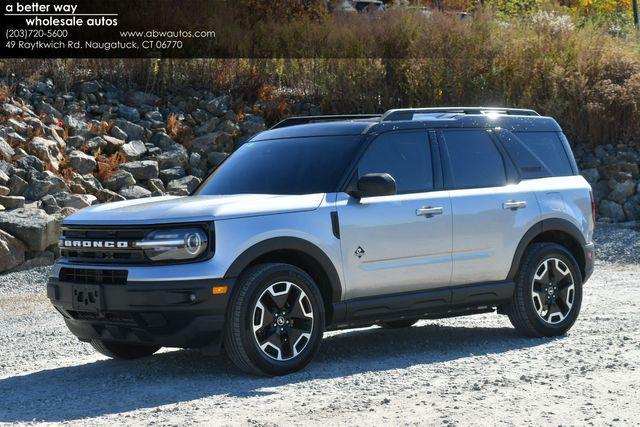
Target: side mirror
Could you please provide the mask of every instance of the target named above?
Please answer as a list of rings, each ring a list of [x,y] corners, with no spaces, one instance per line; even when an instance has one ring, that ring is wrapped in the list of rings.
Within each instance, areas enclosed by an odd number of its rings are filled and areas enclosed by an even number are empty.
[[[351,196],[358,198],[382,196],[395,195],[397,191],[395,179],[388,173],[370,173],[359,178],[356,185],[358,190],[350,193]]]

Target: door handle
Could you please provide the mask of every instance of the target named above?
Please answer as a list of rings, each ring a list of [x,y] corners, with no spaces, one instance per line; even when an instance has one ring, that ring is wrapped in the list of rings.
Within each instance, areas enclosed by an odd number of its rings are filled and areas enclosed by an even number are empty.
[[[518,201],[510,200],[508,201],[503,203],[503,209],[510,210],[514,210],[514,211],[518,209],[526,208],[527,204],[526,201]]]
[[[418,216],[422,216],[431,217],[431,216],[443,214],[444,210],[443,211],[443,207],[435,207],[425,206],[427,207],[422,207],[416,210],[416,215]]]

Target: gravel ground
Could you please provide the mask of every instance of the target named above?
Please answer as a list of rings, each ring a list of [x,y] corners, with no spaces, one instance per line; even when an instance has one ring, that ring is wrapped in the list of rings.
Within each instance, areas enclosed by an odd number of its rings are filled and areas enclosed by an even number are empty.
[[[93,352],[91,347],[74,339],[43,294],[47,268],[0,276],[0,423],[66,423],[88,425],[194,425],[319,425],[423,424],[470,425],[637,425],[640,419],[640,375],[636,369],[640,354],[640,250],[640,233],[631,229],[608,227],[597,230],[596,240],[599,259],[594,275],[586,286],[582,312],[576,325],[565,337],[553,339],[525,339],[516,334],[506,317],[493,314],[434,321],[421,321],[414,327],[398,331],[373,328],[328,333],[316,360],[302,372],[279,378],[255,378],[242,375],[224,356],[211,358],[192,351],[166,349],[150,358],[129,362],[111,361]]]

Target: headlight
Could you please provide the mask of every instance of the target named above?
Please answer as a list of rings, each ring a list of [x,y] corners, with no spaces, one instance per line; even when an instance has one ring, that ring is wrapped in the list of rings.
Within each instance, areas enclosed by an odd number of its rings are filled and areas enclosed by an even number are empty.
[[[136,247],[143,249],[146,256],[153,261],[180,261],[194,259],[200,256],[206,251],[208,243],[207,235],[202,229],[196,228],[184,228],[186,229],[158,230],[149,233],[142,241],[135,244]]]

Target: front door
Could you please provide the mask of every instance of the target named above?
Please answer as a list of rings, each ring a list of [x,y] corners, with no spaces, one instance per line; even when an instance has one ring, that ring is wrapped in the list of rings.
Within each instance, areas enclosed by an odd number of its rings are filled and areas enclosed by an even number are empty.
[[[447,287],[451,280],[452,212],[448,191],[436,188],[431,146],[427,133],[422,131],[384,133],[374,140],[359,162],[357,176],[372,173],[388,173],[396,179],[397,195],[356,199],[344,193],[338,194],[337,207],[340,224],[342,253],[347,299]]]

